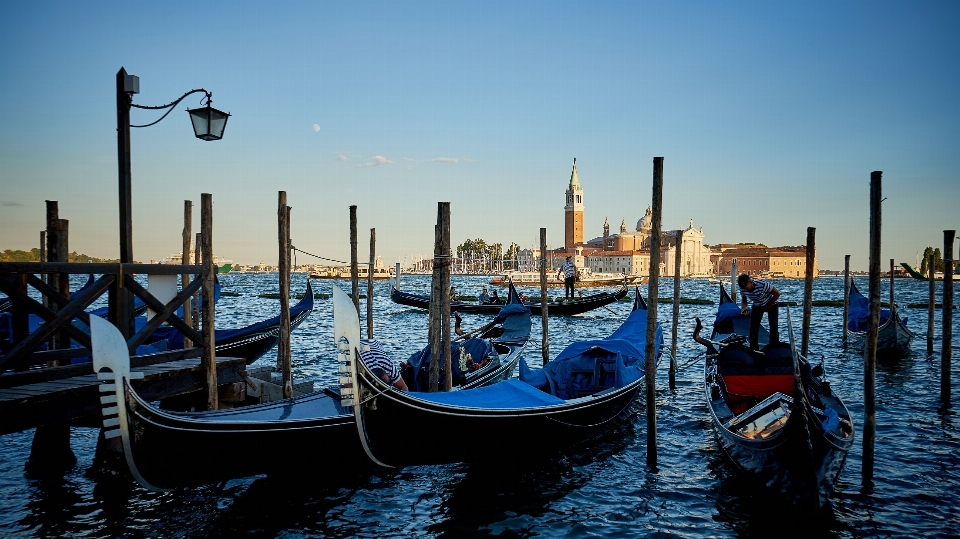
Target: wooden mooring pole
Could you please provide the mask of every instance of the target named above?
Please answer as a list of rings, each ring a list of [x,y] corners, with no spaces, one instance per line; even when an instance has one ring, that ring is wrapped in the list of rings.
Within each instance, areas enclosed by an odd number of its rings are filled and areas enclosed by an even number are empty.
[[[652,220],[651,245],[650,249],[651,257],[648,292],[649,300],[649,309],[647,315],[645,354],[645,376],[647,423],[647,464],[652,470],[657,470],[657,459],[656,390],[656,337],[661,248],[661,216],[663,177],[663,157],[653,157]]]
[[[803,313],[801,354],[804,358],[808,357],[810,334],[814,270],[815,248],[815,234],[816,228],[812,227],[807,227],[806,259]]]
[[[280,320],[277,362],[277,368],[281,372],[283,387],[283,398],[293,398],[292,373],[292,362],[290,346],[290,261],[290,208],[287,204],[286,191],[278,191],[278,262],[280,309]]]
[[[889,305],[891,316],[893,318],[896,314],[895,295],[894,291],[895,287],[895,282],[894,273],[895,263],[894,259],[890,259],[889,290]]]
[[[671,390],[676,389],[676,380],[677,362],[676,358],[677,352],[678,325],[680,306],[680,288],[681,258],[682,252],[681,247],[683,236],[683,230],[679,229],[676,233],[675,248],[673,313],[671,355],[670,359],[669,382],[669,386]]]
[[[349,208],[350,230],[351,264],[350,268],[351,274],[351,289],[352,299],[359,318],[360,309],[359,302],[358,264],[358,243],[357,220],[357,206],[352,204]]]
[[[867,486],[872,483],[874,472],[874,462],[876,427],[876,353],[881,304],[880,291],[881,218],[881,209],[882,191],[881,187],[882,171],[871,172],[870,188],[869,268],[869,311],[867,333],[863,354],[864,362],[864,425],[862,449],[862,483]]]
[[[929,254],[928,271],[929,298],[928,307],[927,340],[927,352],[928,356],[934,353],[933,341],[935,308],[935,254]]]
[[[542,342],[542,365],[545,366],[549,363],[549,333],[547,283],[547,260],[546,256],[547,250],[547,228],[540,228],[540,279],[541,301]]]
[[[737,270],[736,260],[735,258],[731,260],[731,291],[730,296],[734,305],[737,300],[737,288],[738,290],[737,277],[738,279]]]
[[[375,228],[370,228],[370,244],[369,263],[367,285],[367,296],[366,300],[367,314],[367,339],[373,339],[374,333],[373,304],[374,282],[375,253],[376,239]]]
[[[452,362],[450,317],[451,313],[450,303],[452,299],[450,294],[451,282],[450,268],[451,258],[450,223],[451,218],[450,209],[450,202],[439,202],[438,207],[440,219],[439,223],[441,236],[439,263],[439,269],[441,297],[440,325],[442,341],[441,346],[444,372],[443,391],[452,391]]]
[[[955,230],[944,230],[943,269],[944,276],[943,280],[942,339],[941,364],[941,401],[946,406],[950,406],[951,394],[951,372],[952,338],[953,282],[954,265],[953,246],[955,235]]]
[[[216,269],[213,262],[212,195],[208,193],[201,193],[201,231],[203,275],[202,294],[202,324],[204,344],[202,351],[202,362],[204,369],[207,393],[207,410],[215,410],[219,408],[216,363],[215,340],[215,305],[214,296]]]
[[[66,423],[54,423],[38,426],[34,434],[30,456],[25,465],[25,470],[28,475],[38,477],[58,475],[73,467],[77,460],[70,446],[70,426]],[[46,201],[47,230],[45,236],[47,243],[45,256],[52,262],[68,262],[68,220],[58,219],[58,201]],[[68,274],[51,274],[47,276],[47,283],[69,299],[70,294]],[[64,331],[55,333],[50,342],[50,349],[65,349],[70,347],[70,335]],[[54,313],[59,310],[58,303],[48,300],[47,305]],[[46,366],[51,367],[59,366],[57,361],[49,361]]]
[[[184,267],[190,264],[190,259],[189,254],[191,249],[192,231],[192,201],[184,200],[184,223],[182,233],[182,248],[181,263]],[[188,298],[183,305],[183,321],[188,326],[193,327],[192,298]],[[185,273],[181,275],[181,289],[185,289],[189,286],[191,278],[189,274]],[[184,339],[184,348],[189,348],[193,347],[192,340],[185,336]]]
[[[845,255],[844,278],[844,297],[842,321],[842,331],[841,335],[842,339],[842,347],[846,348],[848,345],[846,324],[849,311],[850,276],[850,254]]]
[[[195,331],[200,331],[201,310],[200,305],[200,291],[198,291],[192,296],[193,312],[193,327]],[[202,233],[198,231],[195,235],[194,250],[194,265],[202,265]],[[198,275],[194,277],[201,277]]]
[[[441,338],[441,327],[440,320],[442,291],[441,290],[441,280],[438,274],[439,269],[437,261],[437,255],[441,250],[442,239],[441,234],[441,220],[440,209],[438,208],[437,222],[435,226],[435,238],[432,271],[428,326],[428,339],[430,347],[431,359],[429,374],[429,392],[435,392],[439,390],[439,382]]]

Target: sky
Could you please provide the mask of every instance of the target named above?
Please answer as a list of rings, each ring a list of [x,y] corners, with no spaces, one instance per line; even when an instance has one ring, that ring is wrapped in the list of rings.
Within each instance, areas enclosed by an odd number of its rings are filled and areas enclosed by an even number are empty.
[[[913,263],[926,246],[943,247],[943,230],[960,228],[960,2],[662,2],[458,1],[448,2],[328,2],[24,1],[0,2],[0,250],[36,248],[45,225],[45,200],[58,200],[60,217],[70,221],[70,250],[105,258],[119,257],[115,76],[121,66],[141,79],[135,104],[163,105],[198,87],[213,92],[213,106],[232,114],[222,141],[196,140],[185,110],[200,106],[200,93],[189,97],[160,124],[132,131],[133,254],[137,261],[159,260],[180,251],[184,199],[194,201],[194,232],[199,229],[201,192],[214,196],[214,252],[239,264],[277,263],[277,191],[286,190],[295,247],[334,260],[349,261],[349,205],[358,205],[359,260],[369,259],[369,229],[376,228],[376,250],[388,265],[432,253],[438,201],[450,201],[452,246],[471,238],[535,248],[544,226],[550,247],[563,246],[564,196],[575,156],[584,196],[586,238],[600,236],[605,217],[615,232],[623,219],[632,230],[652,199],[653,157],[664,156],[663,230],[703,226],[706,244],[756,242],[772,246],[805,244],[808,227],[815,227],[820,269],[842,269],[845,253],[856,271],[868,268],[870,172],[883,171],[882,258]],[[150,124],[161,113],[134,109],[132,124]],[[297,263],[323,262],[298,253]]]

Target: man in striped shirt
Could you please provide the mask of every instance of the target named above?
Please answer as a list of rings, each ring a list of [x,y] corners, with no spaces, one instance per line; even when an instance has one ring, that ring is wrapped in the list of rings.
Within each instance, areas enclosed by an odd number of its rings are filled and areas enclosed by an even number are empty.
[[[403,390],[408,389],[401,375],[401,367],[404,365],[398,366],[388,357],[379,341],[375,339],[370,340],[364,339],[360,340],[361,347],[360,356],[366,366],[377,376],[386,383]]]
[[[576,273],[576,267],[571,256],[567,256],[565,262],[559,267],[558,276],[562,274],[564,278],[565,288],[565,299],[574,299],[574,285]]]
[[[748,314],[747,302],[748,298],[753,302],[753,308],[750,312],[751,318],[749,335],[750,347],[754,350],[758,350],[758,339],[760,326],[764,312],[768,312],[770,343],[779,342],[778,321],[778,300],[781,294],[771,283],[758,279],[753,279],[744,273],[738,277],[738,284],[742,299],[742,308],[741,312],[744,316]]]

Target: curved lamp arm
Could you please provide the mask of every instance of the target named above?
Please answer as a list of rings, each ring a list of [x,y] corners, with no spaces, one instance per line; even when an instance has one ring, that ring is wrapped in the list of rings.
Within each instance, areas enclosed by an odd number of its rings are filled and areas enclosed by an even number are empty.
[[[200,92],[204,92],[206,99],[207,106],[212,102],[212,93],[202,89],[194,89],[185,93],[179,98],[173,102],[165,105],[157,106],[145,106],[131,103],[131,107],[143,109],[154,110],[170,109],[162,116],[157,120],[151,123],[142,125],[131,125],[130,127],[140,128],[147,127],[157,124],[173,111],[178,104],[189,95]]]

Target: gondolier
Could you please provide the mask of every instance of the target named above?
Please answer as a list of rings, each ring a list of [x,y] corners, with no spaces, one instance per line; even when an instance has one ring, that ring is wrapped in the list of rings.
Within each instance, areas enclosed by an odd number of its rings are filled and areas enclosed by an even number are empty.
[[[576,267],[571,256],[567,256],[565,262],[559,267],[558,276],[562,274],[564,278],[565,292],[565,298],[570,299],[574,298],[574,285],[576,273]]]
[[[778,300],[781,293],[771,284],[761,279],[751,279],[749,275],[741,274],[738,278],[738,286],[741,292],[742,299],[740,312],[744,315],[748,314],[747,299],[751,300],[753,304],[749,333],[750,347],[754,350],[758,350],[758,338],[761,321],[764,312],[768,312],[769,331],[771,344],[779,342],[778,325]]]

